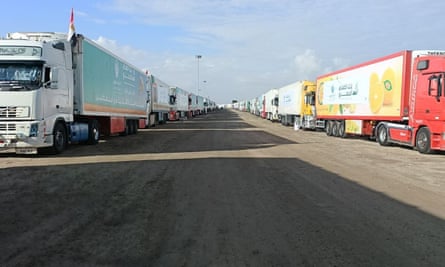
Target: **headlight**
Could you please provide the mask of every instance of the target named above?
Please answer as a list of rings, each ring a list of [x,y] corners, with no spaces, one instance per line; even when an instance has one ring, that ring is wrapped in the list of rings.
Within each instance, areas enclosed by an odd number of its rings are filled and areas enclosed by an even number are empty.
[[[27,137],[36,137],[38,136],[39,128],[39,123],[33,123],[29,125],[17,125],[17,127],[16,134],[19,139],[23,139]]]
[[[38,135],[39,125],[38,123],[34,123],[32,124],[31,124],[29,132],[29,136],[32,137],[37,137]]]

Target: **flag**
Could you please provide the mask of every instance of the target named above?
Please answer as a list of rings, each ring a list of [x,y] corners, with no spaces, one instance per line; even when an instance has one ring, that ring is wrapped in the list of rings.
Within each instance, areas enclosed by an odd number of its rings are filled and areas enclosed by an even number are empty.
[[[69,29],[67,37],[68,42],[69,40],[70,42],[75,33],[74,20],[74,13],[72,8],[71,13],[70,20]]]

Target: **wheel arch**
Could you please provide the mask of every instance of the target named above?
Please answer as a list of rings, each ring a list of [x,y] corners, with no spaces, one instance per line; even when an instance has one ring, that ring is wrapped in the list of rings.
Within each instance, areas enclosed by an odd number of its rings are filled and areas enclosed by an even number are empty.
[[[373,134],[376,138],[378,135],[378,131],[379,127],[383,126],[382,125],[386,127],[388,130],[388,122],[382,121],[378,121],[380,122],[376,122],[374,127],[373,130]]]
[[[52,126],[51,133],[53,133],[55,128],[57,124],[61,124],[65,129],[65,131],[68,135],[70,130],[67,124],[66,119],[63,117],[57,117]]]

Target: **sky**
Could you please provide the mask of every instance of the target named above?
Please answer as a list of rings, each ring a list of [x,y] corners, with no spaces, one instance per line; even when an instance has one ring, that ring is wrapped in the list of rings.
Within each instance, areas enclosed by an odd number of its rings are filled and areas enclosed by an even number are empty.
[[[74,23],[76,31],[103,46],[136,67],[148,71],[171,86],[177,86],[189,92],[209,98],[219,104],[226,104],[236,100],[250,100],[274,88],[279,88],[300,80],[315,81],[317,77],[336,70],[405,50],[428,49],[445,49],[445,2],[440,0],[282,0],[71,0],[58,1],[43,0],[12,3],[2,10],[0,21],[0,36],[5,37],[8,32],[28,31],[57,32],[68,33],[70,10],[74,9]]]

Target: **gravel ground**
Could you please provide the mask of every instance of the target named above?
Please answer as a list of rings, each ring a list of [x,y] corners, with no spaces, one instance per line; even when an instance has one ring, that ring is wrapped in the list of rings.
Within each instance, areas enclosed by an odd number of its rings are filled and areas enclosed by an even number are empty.
[[[445,197],[444,154],[423,155],[412,149],[397,146],[380,147],[377,143],[359,138],[328,138],[324,133],[300,131],[261,119],[250,114],[231,111],[221,111],[188,120],[168,123],[155,128],[140,130],[137,135],[104,139],[96,146],[70,146],[66,152],[57,156],[26,157],[7,154],[0,155],[0,262],[2,266],[443,266],[445,259]]]

